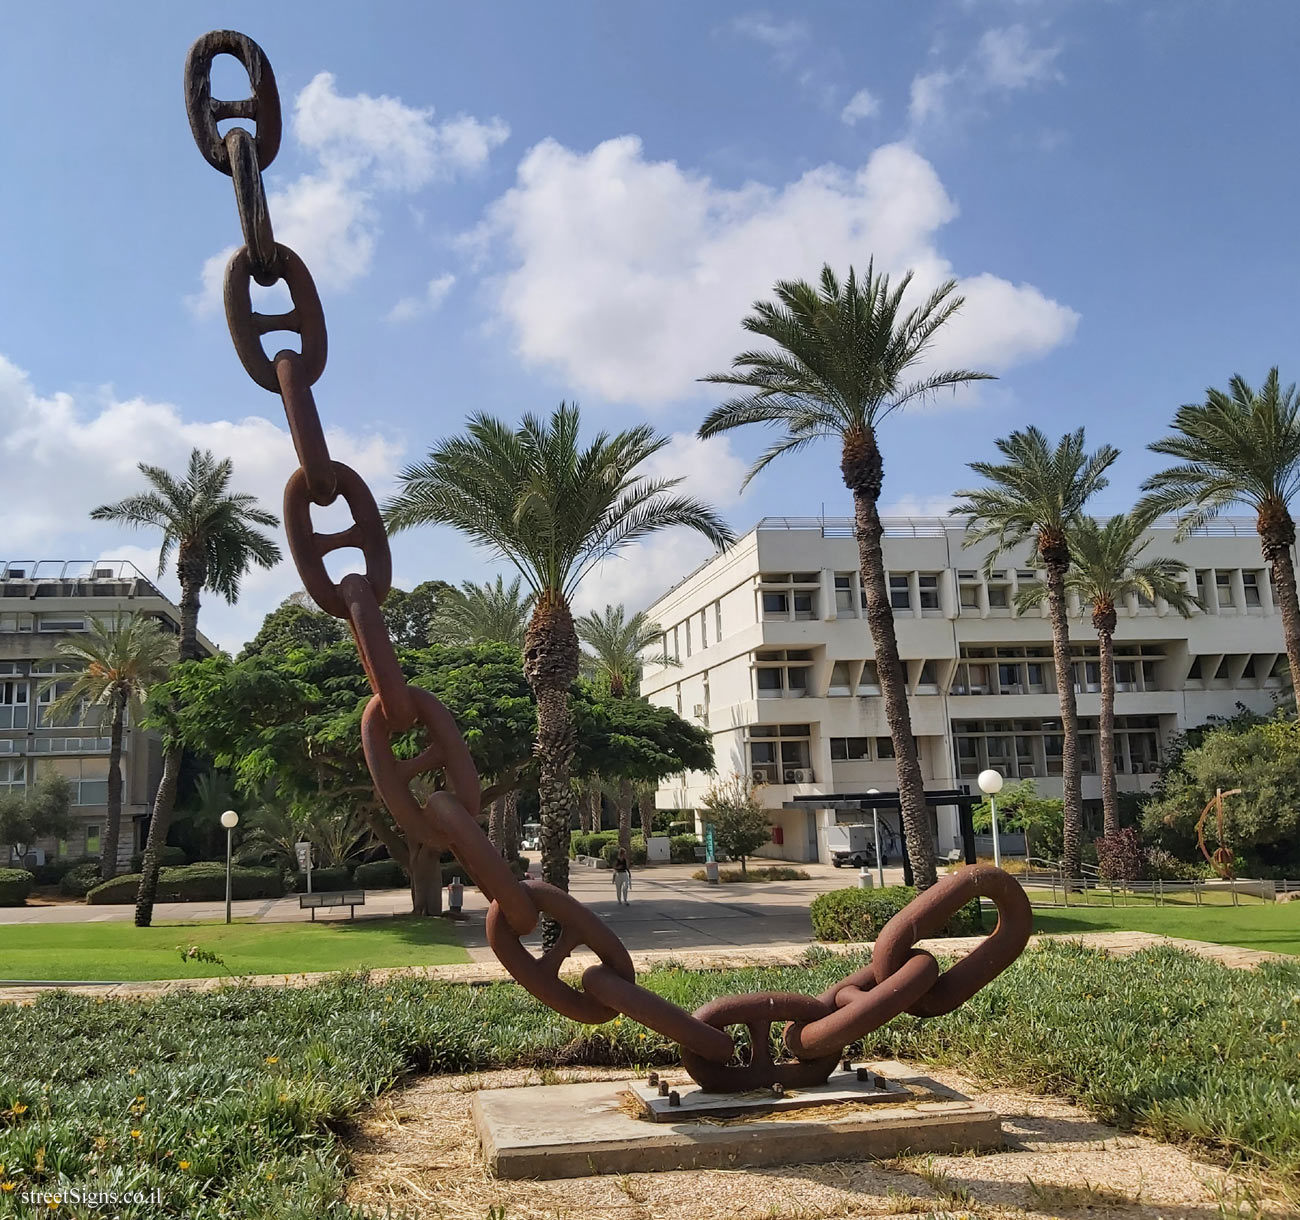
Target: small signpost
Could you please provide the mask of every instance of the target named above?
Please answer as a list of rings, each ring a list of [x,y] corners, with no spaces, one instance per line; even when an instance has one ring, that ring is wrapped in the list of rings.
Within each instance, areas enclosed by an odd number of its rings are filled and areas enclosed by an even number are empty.
[[[311,843],[307,841],[300,841],[295,843],[295,853],[300,871],[306,872],[306,890],[308,894],[312,893],[311,875],[312,871],[312,856]]]

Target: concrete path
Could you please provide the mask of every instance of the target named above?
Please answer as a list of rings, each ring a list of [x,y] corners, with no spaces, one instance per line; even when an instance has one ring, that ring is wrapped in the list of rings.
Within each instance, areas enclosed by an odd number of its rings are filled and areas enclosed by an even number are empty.
[[[1121,956],[1164,945],[1188,951],[1229,968],[1252,969],[1269,960],[1296,961],[1288,955],[1137,932],[1111,932],[1056,936],[1031,936],[1030,945],[1056,940],[1080,943],[1086,947]],[[799,966],[810,945],[807,939],[793,942],[678,950],[661,948],[631,952],[638,973],[668,961],[690,969]],[[40,991],[61,990],[101,998],[133,999],[186,990],[213,991],[232,984],[227,977],[104,984],[75,985],[54,983],[0,989],[0,1002],[29,1003]],[[495,959],[456,965],[378,969],[370,971],[370,978],[420,977],[458,983],[481,984],[505,980],[511,977]],[[251,986],[306,986],[329,979],[330,973],[248,976],[234,981]],[[922,940],[917,945],[938,955],[962,957],[985,939],[981,937]],[[563,974],[575,976],[598,961],[594,954],[581,950],[570,957]],[[859,953],[872,947],[870,943],[821,945],[835,954]]]

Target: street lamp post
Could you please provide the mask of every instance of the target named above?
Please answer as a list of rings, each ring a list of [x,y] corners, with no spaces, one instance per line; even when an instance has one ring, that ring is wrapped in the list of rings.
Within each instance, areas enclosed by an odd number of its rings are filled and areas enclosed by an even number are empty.
[[[995,866],[1001,867],[1000,847],[996,808],[996,795],[1003,787],[1004,779],[1001,773],[992,768],[982,771],[979,775],[977,781],[979,787],[989,798],[991,814],[991,824],[993,843],[994,860]]]
[[[878,809],[873,806],[873,831],[875,852],[877,863],[879,886],[883,889],[885,885],[883,867],[883,860],[880,840],[878,820]],[[878,795],[880,790],[873,788],[868,790],[868,795]]]
[[[226,914],[225,923],[230,924],[232,920],[231,908],[232,896],[232,862],[233,830],[239,821],[239,816],[236,811],[227,810],[220,817],[221,825],[227,829],[226,907]]]

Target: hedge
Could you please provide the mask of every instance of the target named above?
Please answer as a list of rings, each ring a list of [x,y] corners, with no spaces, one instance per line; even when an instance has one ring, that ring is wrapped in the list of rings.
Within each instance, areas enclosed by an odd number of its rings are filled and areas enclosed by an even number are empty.
[[[612,842],[616,844],[618,839],[618,830],[609,830],[590,833],[572,832],[570,838],[570,854],[571,858],[578,856],[600,857],[605,847]]]
[[[59,883],[60,893],[68,897],[84,898],[89,890],[100,884],[100,862],[99,858],[87,857],[77,862],[64,874]]]
[[[843,889],[818,895],[809,906],[814,935],[820,940],[853,942],[874,941],[884,924],[913,899],[917,893],[915,887],[891,886],[878,889]],[[980,934],[982,927],[978,899],[963,907],[940,929],[933,936],[964,936]]]
[[[33,874],[25,869],[7,868],[0,868],[0,906],[23,906],[34,884]]]
[[[63,878],[74,866],[73,861],[63,860],[55,860],[42,865],[37,865],[31,869],[35,886],[58,886]]]
[[[359,864],[355,869],[353,876],[355,884],[359,887],[369,889],[392,889],[403,888],[410,883],[405,871],[397,861],[389,858]]]
[[[690,834],[681,834],[670,837],[670,860],[674,863],[694,863],[696,859],[695,850],[700,845],[700,841],[696,835]]]
[[[645,865],[647,861],[647,853],[644,838],[638,835],[630,838],[629,859],[633,866]],[[618,857],[619,849],[617,834],[615,833],[612,842],[606,843],[602,848],[600,854],[604,861],[612,867]]]
[[[345,866],[327,866],[313,869],[311,873],[311,886],[313,892],[318,893],[343,890],[353,886],[352,870]],[[307,873],[300,871],[292,875],[292,889],[298,893],[305,893],[307,888]]]
[[[225,898],[226,870],[224,863],[206,862],[180,867],[165,867],[160,870],[156,899],[160,902],[191,901],[219,901]],[[232,898],[239,899],[275,898],[283,894],[283,880],[279,870],[236,867],[232,871]],[[124,904],[134,903],[140,880],[140,874],[124,874],[94,887],[86,895],[87,902],[93,905]]]
[[[182,866],[188,863],[188,858],[184,850],[177,846],[165,844],[162,849],[160,865],[164,867],[173,867]],[[135,852],[130,859],[130,873],[142,873],[144,852]]]

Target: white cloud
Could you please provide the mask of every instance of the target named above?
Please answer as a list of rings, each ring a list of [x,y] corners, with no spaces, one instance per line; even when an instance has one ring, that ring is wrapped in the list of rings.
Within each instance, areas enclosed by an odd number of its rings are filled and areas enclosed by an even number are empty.
[[[909,116],[914,129],[940,123],[977,105],[977,99],[1063,81],[1064,77],[1056,62],[1062,50],[1062,43],[1036,45],[1029,29],[1021,23],[987,29],[972,51],[954,67],[937,69],[916,75],[912,80]],[[955,99],[961,99],[962,105],[954,106]]]
[[[981,38],[976,50],[976,57],[986,83],[991,87],[1012,90],[1024,88],[1032,84],[1058,81],[1064,78],[1055,63],[1062,48],[1060,43],[1049,46],[1033,46],[1029,31],[1024,25],[1016,24],[1005,28],[988,30]]]
[[[303,256],[319,286],[341,291],[368,273],[380,233],[379,201],[384,194],[414,194],[434,182],[482,169],[493,150],[508,138],[509,128],[499,117],[483,121],[464,114],[436,123],[433,108],[413,108],[395,97],[339,94],[332,73],[321,72],[300,92],[295,102],[291,128],[298,145],[317,160],[319,166],[267,195],[278,240]],[[186,300],[197,313],[213,312],[220,304],[222,276],[229,251],[206,259],[201,275],[201,289]]]
[[[809,37],[809,31],[805,22],[798,20],[778,21],[766,14],[752,13],[736,18],[732,23],[732,29],[737,33],[761,43],[776,52],[785,52],[807,41]]]
[[[856,92],[842,110],[840,115],[842,122],[851,126],[862,120],[876,115],[880,109],[880,100],[867,89],[863,88]]]
[[[632,545],[605,561],[580,585],[574,599],[574,613],[580,614],[603,609],[606,604],[624,605],[629,613],[644,609],[655,599],[716,553],[711,543],[692,531],[681,528]]]
[[[66,393],[39,395],[23,371],[0,355],[0,453],[5,461],[7,499],[20,510],[5,514],[4,549],[10,556],[77,559],[94,557],[128,559],[151,577],[157,570],[158,535],[88,520],[91,508],[142,490],[139,461],[182,470],[194,446],[234,457],[233,489],[254,494],[264,506],[279,514],[284,482],[298,464],[286,427],[254,414],[237,420],[187,421],[175,405],[102,393],[91,401],[80,401]],[[232,608],[214,594],[204,594],[200,628],[213,639],[232,650],[255,632],[264,614],[301,584],[290,561],[282,529],[273,531],[287,558],[273,570],[252,569],[243,582],[240,602]],[[399,447],[377,435],[325,429],[333,456],[358,470],[382,499],[400,455]],[[340,528],[347,521],[342,503],[317,513],[320,528]],[[159,581],[165,593],[178,593],[170,572]]]
[[[681,478],[683,482],[674,493],[692,495],[716,507],[735,503],[740,497],[740,486],[748,469],[748,464],[731,449],[731,437],[721,436],[705,440],[690,432],[678,432],[671,435],[669,444],[641,467],[639,472],[654,478]]]
[[[879,512],[882,517],[922,517],[927,518],[946,517],[957,500],[951,495],[920,495],[909,493],[880,505]]]
[[[937,232],[958,213],[931,164],[905,144],[880,147],[856,170],[826,164],[778,187],[751,183],[733,191],[669,162],[646,160],[639,138],[624,135],[582,154],[547,139],[530,150],[519,166],[516,185],[491,207],[483,224],[469,239],[483,251],[496,251],[506,265],[491,288],[497,316],[512,328],[520,356],[531,364],[551,366],[577,387],[616,401],[664,402],[700,392],[697,378],[725,367],[747,341],[739,323],[756,299],[768,297],[777,278],[815,277],[825,261],[842,272],[851,263],[863,269],[871,256],[882,271],[915,270],[918,290],[928,289],[955,272],[936,246]],[[993,371],[1048,351],[1072,335],[1078,315],[1031,286],[1013,284],[986,273],[967,281],[969,304],[936,346],[934,361],[967,363]]]
[[[445,273],[436,277],[428,283],[425,293],[421,296],[404,298],[398,301],[388,313],[387,320],[391,322],[407,321],[426,313],[438,309],[454,286],[456,277],[450,273]]]

